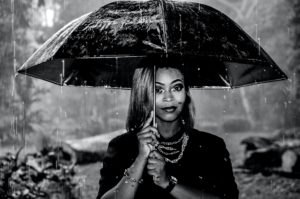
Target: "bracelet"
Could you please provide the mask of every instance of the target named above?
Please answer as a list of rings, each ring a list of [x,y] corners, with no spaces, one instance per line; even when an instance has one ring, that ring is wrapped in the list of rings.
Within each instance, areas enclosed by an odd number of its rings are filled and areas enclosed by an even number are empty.
[[[126,168],[124,172],[125,182],[126,184],[130,182],[133,183],[137,183],[141,184],[143,181],[143,179],[138,180],[132,177],[131,178],[127,169]]]
[[[169,183],[167,187],[165,188],[166,192],[170,193],[176,185],[178,182],[177,178],[173,177],[175,176],[170,176],[169,179]]]

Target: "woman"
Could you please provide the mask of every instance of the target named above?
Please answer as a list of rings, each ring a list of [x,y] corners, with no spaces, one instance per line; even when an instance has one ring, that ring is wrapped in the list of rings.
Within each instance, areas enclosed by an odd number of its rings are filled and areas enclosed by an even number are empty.
[[[155,90],[156,94],[156,125],[152,124],[153,116],[152,98],[153,92],[153,70],[149,67],[137,69],[134,75],[127,124],[128,132],[113,139],[109,144],[101,171],[100,188],[97,198],[165,198],[228,198],[233,199],[238,197],[238,192],[232,171],[231,162],[223,140],[214,135],[193,129],[194,119],[194,107],[191,99],[187,82],[183,72],[177,67],[158,67],[156,74]]]

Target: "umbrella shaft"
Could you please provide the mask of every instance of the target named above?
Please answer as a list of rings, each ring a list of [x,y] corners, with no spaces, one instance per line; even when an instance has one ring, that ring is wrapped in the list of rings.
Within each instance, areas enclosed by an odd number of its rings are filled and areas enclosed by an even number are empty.
[[[153,126],[157,127],[156,126],[156,104],[155,106],[156,102],[156,93],[155,89],[156,81],[156,67],[154,64],[153,73]]]

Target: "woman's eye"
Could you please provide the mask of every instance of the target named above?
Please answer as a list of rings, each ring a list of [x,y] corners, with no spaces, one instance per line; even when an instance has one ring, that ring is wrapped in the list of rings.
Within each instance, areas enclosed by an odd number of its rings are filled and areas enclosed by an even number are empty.
[[[183,85],[181,84],[177,84],[179,85],[175,85],[172,90],[177,91],[177,92],[182,90],[183,89]]]
[[[163,89],[161,88],[155,88],[156,93],[159,93],[157,94],[162,93],[163,93]]]

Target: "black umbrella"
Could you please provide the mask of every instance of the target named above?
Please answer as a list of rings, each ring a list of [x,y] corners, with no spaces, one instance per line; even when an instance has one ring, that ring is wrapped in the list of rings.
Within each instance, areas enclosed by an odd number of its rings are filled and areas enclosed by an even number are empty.
[[[233,21],[221,12],[203,4],[187,2],[180,2],[164,0],[151,0],[147,1],[121,1],[110,3],[91,13],[79,17],[65,26],[54,35],[24,63],[18,72],[61,85],[77,85],[102,86],[130,88],[131,84],[130,80],[135,68],[140,67],[146,62],[155,60],[160,62],[163,56],[164,60],[177,60],[173,63],[180,64],[189,71],[192,87],[203,88],[219,88],[228,87],[232,88],[259,83],[281,80],[288,78],[277,65],[259,45]]]
[[[119,1],[108,4],[91,13],[79,17],[62,28],[54,35],[24,63],[18,72],[61,85],[92,86],[103,86],[127,88],[131,88],[131,81],[135,68],[153,64],[175,64],[181,66],[187,71],[191,87],[200,88],[233,88],[260,83],[286,79],[287,77],[276,64],[260,46],[231,19],[219,11],[203,4],[188,2],[180,2],[165,0],[151,0],[147,1]]]

